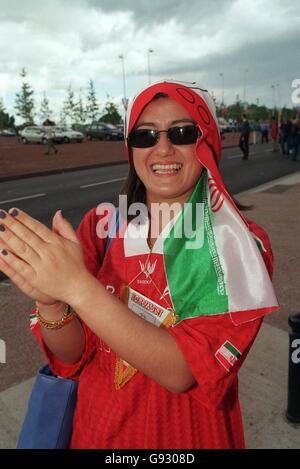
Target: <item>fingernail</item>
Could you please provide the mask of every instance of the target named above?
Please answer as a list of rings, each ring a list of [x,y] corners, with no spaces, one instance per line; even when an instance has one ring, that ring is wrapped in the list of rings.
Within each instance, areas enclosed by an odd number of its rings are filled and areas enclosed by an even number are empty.
[[[1,252],[2,255],[7,256],[8,254],[8,253],[4,248]]]
[[[18,210],[14,208],[15,209],[10,210],[9,212],[11,216],[15,217],[19,214]]]
[[[4,219],[6,217],[6,213],[2,210],[0,210],[0,219]]]
[[[5,230],[5,226],[1,224],[0,225],[0,231],[4,232]]]

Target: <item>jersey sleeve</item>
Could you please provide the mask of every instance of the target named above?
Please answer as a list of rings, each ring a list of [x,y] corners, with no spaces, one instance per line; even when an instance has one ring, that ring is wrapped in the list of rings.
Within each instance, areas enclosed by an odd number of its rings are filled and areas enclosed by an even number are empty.
[[[42,338],[41,327],[37,321],[31,322],[31,328],[32,332],[38,341],[52,370],[53,373],[62,377],[70,378],[74,378],[78,377],[83,367],[92,357],[96,350],[96,336],[78,316],[78,320],[81,322],[85,335],[85,349],[79,361],[74,364],[69,364],[62,361],[55,356],[48,348]],[[104,252],[104,248],[105,240],[97,237],[97,225],[99,218],[96,213],[96,209],[92,209],[83,218],[77,230],[77,234],[82,248],[85,266],[92,275],[96,276],[100,268]]]
[[[211,408],[218,408],[236,379],[237,374],[249,351],[261,326],[263,319],[260,312],[254,311],[247,317],[247,321],[237,321],[233,319],[233,315],[227,313],[210,316],[205,316],[184,320],[177,325],[168,329],[169,333],[173,336],[183,355],[195,379],[196,385],[186,392],[197,399],[204,405]],[[272,279],[273,267],[273,255],[269,239],[265,231],[252,221],[247,220],[250,232],[261,242],[261,253],[270,277]],[[239,315],[243,316],[245,312],[235,312],[234,319]]]
[[[235,380],[239,369],[247,355],[262,323],[262,319],[257,319],[238,326],[234,325],[229,314],[221,314],[223,315],[207,316],[184,320],[177,326],[167,329],[176,341],[194,377],[196,384],[187,392],[207,407],[214,408],[218,408]]]

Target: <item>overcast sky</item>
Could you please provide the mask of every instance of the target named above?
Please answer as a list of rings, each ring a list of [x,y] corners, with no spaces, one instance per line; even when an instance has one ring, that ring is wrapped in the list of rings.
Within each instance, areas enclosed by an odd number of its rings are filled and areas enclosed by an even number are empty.
[[[28,80],[34,89],[37,108],[45,90],[53,109],[59,109],[70,83],[77,94],[82,90],[83,98],[90,78],[94,81],[99,100],[104,102],[108,93],[116,102],[121,102],[123,91],[122,61],[118,56],[123,53],[124,59],[127,97],[131,97],[148,83],[148,50],[153,49],[150,60],[152,82],[165,78],[197,81],[215,95],[219,102],[222,97],[222,72],[224,81],[224,96],[226,104],[233,102],[237,93],[243,101],[245,93],[247,101],[260,103],[293,106],[291,98],[293,80],[300,78],[300,0],[186,0],[0,0],[0,94],[7,109],[13,113],[15,93],[19,91],[21,83],[20,71],[24,66],[28,73]]]

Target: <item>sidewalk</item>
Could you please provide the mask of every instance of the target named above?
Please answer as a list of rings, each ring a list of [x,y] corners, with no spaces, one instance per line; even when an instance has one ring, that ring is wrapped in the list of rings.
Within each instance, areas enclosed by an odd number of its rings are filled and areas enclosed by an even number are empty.
[[[266,317],[259,334],[240,372],[240,397],[245,430],[247,448],[271,448],[275,449],[300,448],[300,425],[290,424],[285,417],[287,398],[288,347],[288,314],[300,311],[300,295],[299,282],[300,262],[298,245],[300,237],[300,171],[236,196],[241,203],[254,205],[254,209],[245,214],[262,225],[270,236],[275,258],[274,284],[281,310]],[[26,403],[33,381],[34,370],[43,360],[32,338],[28,338],[28,342],[20,344],[17,340],[9,358],[7,373],[7,379],[12,385],[0,393],[0,448],[14,448],[26,407]],[[0,311],[4,319],[10,314],[16,318],[14,336],[18,337],[18,331],[27,325],[24,311],[29,306],[11,285],[5,287],[5,295],[0,295]],[[14,366],[22,360],[24,364],[28,362],[30,356],[30,369],[19,378],[22,382],[14,386]]]

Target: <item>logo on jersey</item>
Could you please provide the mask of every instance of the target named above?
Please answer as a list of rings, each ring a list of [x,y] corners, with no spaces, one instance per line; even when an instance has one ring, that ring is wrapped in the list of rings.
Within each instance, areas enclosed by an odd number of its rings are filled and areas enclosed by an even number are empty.
[[[150,263],[150,261],[147,261],[145,265],[139,260],[140,268],[141,268],[141,272],[145,274],[147,279],[151,275],[152,275],[156,267],[157,260],[157,258],[153,264]]]

